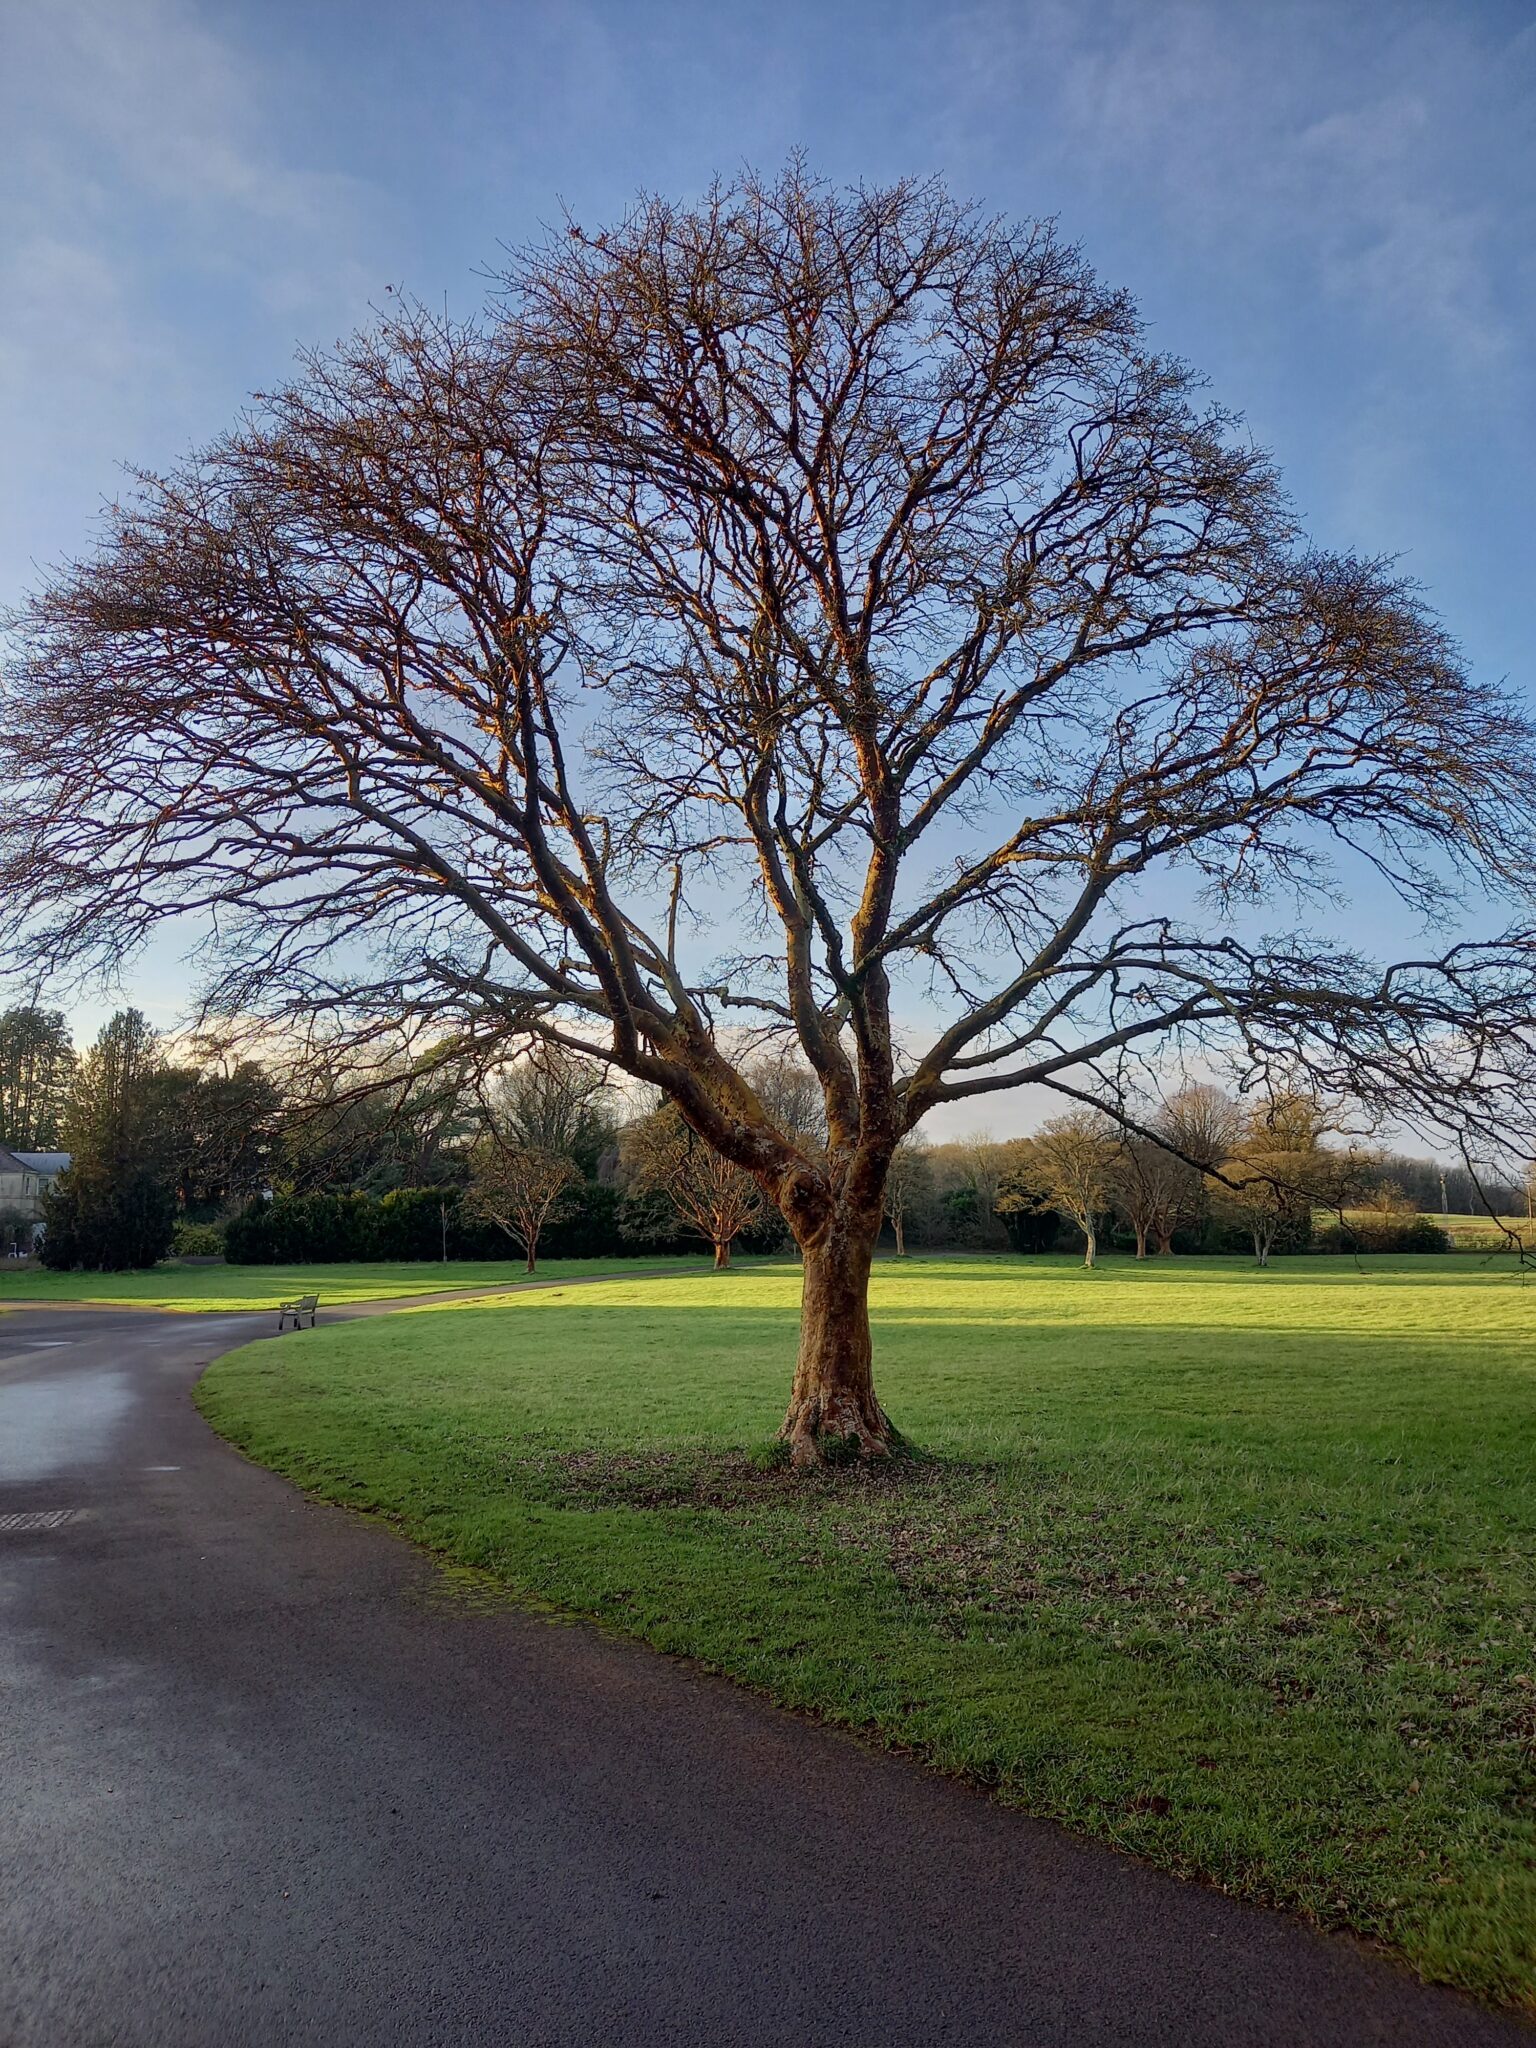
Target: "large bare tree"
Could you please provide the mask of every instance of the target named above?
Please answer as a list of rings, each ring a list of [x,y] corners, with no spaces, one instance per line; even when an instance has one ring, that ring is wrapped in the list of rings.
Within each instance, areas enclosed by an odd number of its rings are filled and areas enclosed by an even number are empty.
[[[801,1462],[837,1434],[878,1455],[894,1441],[873,1381],[866,1287],[892,1152],[928,1110],[1033,1082],[1117,1111],[1127,1070],[1174,1039],[1355,1092],[1370,1107],[1504,1135],[1531,1061],[1533,734],[1507,696],[1467,676],[1453,646],[1389,567],[1308,549],[1265,458],[1049,226],[993,221],[927,182],[836,191],[794,166],[679,207],[647,198],[608,233],[569,229],[514,260],[487,315],[466,325],[408,312],[322,357],[175,474],[145,478],[93,557],[60,574],[20,619],[0,716],[0,881],[22,970],[119,959],[167,916],[205,920],[210,1012],[326,1021],[362,1040],[409,1017],[462,1054],[503,1058],[530,1041],[569,1047],[655,1088],[779,1206],[805,1257],[801,1343],[784,1433]],[[1370,862],[1415,907],[1434,912],[1458,871],[1520,903],[1506,937],[1381,968],[1302,929],[1246,939],[1252,905],[1320,890],[1335,848]],[[774,1122],[746,1069],[773,1038],[815,1072],[826,1110],[815,1146]]]

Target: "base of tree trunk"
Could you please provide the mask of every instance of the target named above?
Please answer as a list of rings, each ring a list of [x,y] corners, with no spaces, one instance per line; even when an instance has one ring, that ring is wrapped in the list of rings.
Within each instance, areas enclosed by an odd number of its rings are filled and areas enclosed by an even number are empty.
[[[868,1301],[870,1267],[881,1218],[840,1215],[825,1232],[803,1246],[804,1266],[800,1346],[791,1398],[779,1435],[788,1446],[792,1465],[807,1468],[828,1462],[828,1456],[885,1459],[903,1443],[874,1395]]]
[[[870,1392],[864,1398],[849,1388],[835,1388],[792,1397],[778,1436],[788,1445],[793,1467],[812,1467],[845,1457],[885,1460],[903,1447],[903,1442]]]

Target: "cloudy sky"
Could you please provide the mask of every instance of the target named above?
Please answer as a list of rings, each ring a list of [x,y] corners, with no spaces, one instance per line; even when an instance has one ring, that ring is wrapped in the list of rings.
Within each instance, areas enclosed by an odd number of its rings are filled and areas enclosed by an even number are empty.
[[[1536,6],[1495,1],[991,0],[960,6],[937,0],[589,0],[323,0],[0,0],[0,607],[54,561],[84,548],[123,464],[158,465],[226,423],[247,392],[279,378],[296,345],[332,340],[398,288],[468,312],[501,245],[531,237],[564,206],[594,227],[644,185],[684,196],[746,160],[769,168],[798,146],[832,178],[942,171],[956,189],[1012,214],[1054,214],[1107,278],[1134,291],[1160,345],[1196,363],[1277,455],[1316,538],[1395,557],[1426,586],[1478,669],[1533,687],[1531,598],[1536,586]],[[161,958],[146,965],[136,990],[158,1022],[172,1022],[186,982]]]

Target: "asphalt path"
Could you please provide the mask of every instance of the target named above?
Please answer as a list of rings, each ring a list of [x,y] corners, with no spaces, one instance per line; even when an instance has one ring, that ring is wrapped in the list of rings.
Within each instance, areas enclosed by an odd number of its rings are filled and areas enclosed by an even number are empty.
[[[426,1559],[381,1527],[305,1499],[216,1440],[187,1399],[200,1368],[229,1344],[271,1330],[271,1317],[53,1310],[0,1315],[0,2044],[7,2048],[240,2048],[245,2044],[513,2044],[524,2048],[601,2048],[603,2044],[1103,2047],[1533,2047],[1536,2032],[1416,1982],[1380,1957],[1112,1855],[630,1644],[456,1595]]]

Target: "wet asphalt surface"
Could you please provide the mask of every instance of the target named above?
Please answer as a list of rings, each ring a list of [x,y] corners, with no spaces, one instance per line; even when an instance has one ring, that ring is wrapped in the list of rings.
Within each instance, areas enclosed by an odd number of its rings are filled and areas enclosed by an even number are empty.
[[[768,1708],[725,1684],[591,1630],[457,1602],[423,1558],[381,1528],[304,1499],[212,1437],[187,1397],[203,1363],[271,1318],[25,1310],[0,1316],[0,2044],[7,2048],[243,2048],[243,2044],[580,2044],[1102,2047],[1120,2044],[1533,2048],[1536,2032],[1419,1985],[1384,1961],[996,1808],[967,1790]],[[5,1517],[70,1510],[53,1528],[8,1529]]]

